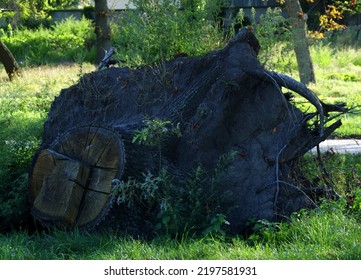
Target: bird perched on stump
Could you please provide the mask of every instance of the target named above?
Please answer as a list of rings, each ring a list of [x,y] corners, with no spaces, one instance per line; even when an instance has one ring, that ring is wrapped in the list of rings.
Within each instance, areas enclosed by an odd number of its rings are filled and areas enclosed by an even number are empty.
[[[113,59],[111,58],[116,52],[116,48],[112,47],[107,51],[105,51],[105,53],[104,57],[101,62],[100,62],[98,66],[98,70],[100,70],[103,68],[108,68],[112,65],[114,65],[117,63],[121,62],[125,62],[126,61]]]

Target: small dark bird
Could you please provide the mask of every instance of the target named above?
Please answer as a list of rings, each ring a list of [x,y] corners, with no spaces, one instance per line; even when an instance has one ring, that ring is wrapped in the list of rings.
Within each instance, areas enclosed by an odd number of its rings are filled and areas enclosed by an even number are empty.
[[[112,65],[114,65],[120,62],[126,62],[122,60],[111,59],[111,58],[116,52],[116,48],[112,47],[107,51],[106,50],[104,57],[101,62],[100,62],[98,66],[98,70],[102,69],[103,68],[108,68]]]

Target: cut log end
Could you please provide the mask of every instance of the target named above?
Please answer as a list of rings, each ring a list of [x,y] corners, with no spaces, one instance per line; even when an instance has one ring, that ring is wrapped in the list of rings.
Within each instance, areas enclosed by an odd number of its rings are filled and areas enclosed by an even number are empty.
[[[107,128],[92,126],[74,128],[66,132],[47,149],[41,150],[35,159],[29,181],[30,200],[33,202],[32,213],[35,218],[46,223],[53,223],[66,228],[95,226],[104,216],[111,204],[112,179],[121,177],[125,162],[125,154],[122,140],[118,134]]]

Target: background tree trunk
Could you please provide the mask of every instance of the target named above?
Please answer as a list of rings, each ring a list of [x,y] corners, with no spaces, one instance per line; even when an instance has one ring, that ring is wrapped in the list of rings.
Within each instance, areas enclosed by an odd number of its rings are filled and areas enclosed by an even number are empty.
[[[12,80],[12,78],[20,73],[20,69],[14,57],[10,51],[2,41],[0,41],[0,60],[3,64],[8,75],[10,80]]]
[[[307,84],[312,82],[316,82],[312,61],[310,54],[309,47],[307,39],[307,27],[306,23],[307,19],[307,15],[303,13],[299,0],[286,0],[285,3],[287,11],[290,17],[291,23],[293,40],[294,48],[296,55],[298,66],[300,79],[302,83]]]
[[[107,0],[95,0],[95,22],[96,44],[97,53],[96,60],[97,65],[101,61],[104,56],[105,52],[109,50],[111,46],[111,31],[108,19],[109,10],[107,4]]]

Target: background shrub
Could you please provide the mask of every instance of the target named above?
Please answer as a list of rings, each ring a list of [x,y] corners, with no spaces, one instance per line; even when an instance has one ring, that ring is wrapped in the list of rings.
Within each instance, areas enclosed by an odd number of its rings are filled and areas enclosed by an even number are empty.
[[[214,22],[213,16],[221,6],[213,4],[212,6],[200,8],[196,13],[190,9],[179,10],[178,6],[174,0],[165,0],[162,5],[145,5],[140,1],[133,1],[138,8],[135,10],[128,10],[112,24],[113,41],[118,50],[118,54],[121,58],[126,60],[129,66],[138,66],[144,64],[152,64],[159,61],[168,60],[179,54],[196,55],[200,55],[208,51],[216,49],[222,46],[224,42],[224,34]]]
[[[22,76],[10,82],[2,77],[0,77],[0,168],[0,231],[27,225],[27,220],[29,217],[29,209],[27,193],[27,180],[31,162],[34,154],[40,144],[43,128],[43,123],[46,118],[47,113],[54,98],[59,93],[60,89],[68,86],[76,81],[78,68],[77,66],[68,66],[64,65],[55,67],[44,67],[23,69]],[[4,70],[2,74],[6,75]]]
[[[91,21],[85,18],[78,20],[71,17],[57,23],[48,28],[41,26],[35,30],[29,29],[17,29],[13,31],[5,30],[0,31],[1,39],[8,47],[16,58],[19,63],[26,66],[52,64],[66,62],[77,62],[81,56],[82,62],[91,62],[95,60],[95,47],[92,46],[92,43],[95,39],[94,27]]]
[[[0,114],[0,152],[1,156],[0,167],[0,229],[6,229],[12,226],[18,226],[25,223],[29,212],[28,209],[27,188],[28,168],[34,153],[38,146],[42,128],[41,115],[36,112],[31,113],[26,111],[27,104],[23,104],[15,102],[6,104],[4,101],[11,101],[8,99],[0,99],[0,106],[2,110]]]

